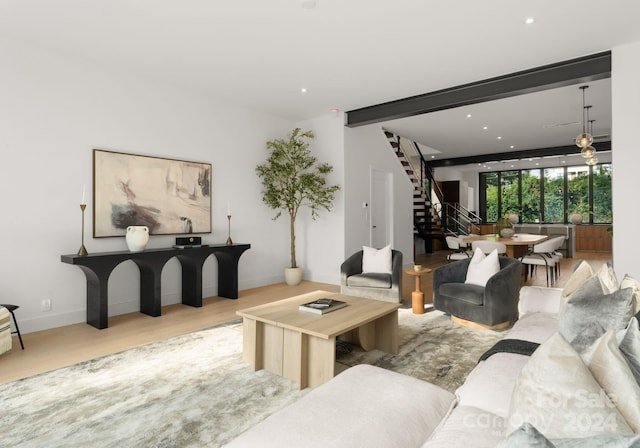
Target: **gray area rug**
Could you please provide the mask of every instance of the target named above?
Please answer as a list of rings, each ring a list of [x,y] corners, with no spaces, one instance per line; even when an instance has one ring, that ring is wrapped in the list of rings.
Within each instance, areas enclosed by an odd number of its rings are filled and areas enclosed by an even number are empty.
[[[242,327],[236,322],[129,350],[3,385],[0,391],[0,402],[3,408],[0,418],[0,446],[27,447],[187,447],[220,446],[279,409],[303,396],[308,390],[299,391],[293,382],[264,371],[252,372],[242,360]],[[426,380],[452,391],[461,384],[482,353],[503,336],[498,332],[472,330],[456,326],[438,311],[416,316],[410,310],[400,309],[400,327],[401,349],[399,354],[391,355],[375,350],[367,353],[355,347],[348,353],[339,352],[337,371],[362,363],[368,363]]]

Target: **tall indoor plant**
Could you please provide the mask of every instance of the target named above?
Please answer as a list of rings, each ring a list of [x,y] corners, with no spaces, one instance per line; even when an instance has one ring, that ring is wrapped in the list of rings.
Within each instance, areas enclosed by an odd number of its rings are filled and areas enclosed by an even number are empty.
[[[320,208],[330,212],[335,193],[341,188],[337,185],[327,185],[326,176],[334,170],[332,166],[326,163],[319,163],[316,157],[311,154],[308,141],[315,137],[312,131],[303,131],[299,128],[295,128],[286,139],[275,139],[267,142],[267,149],[271,151],[266,162],[256,167],[256,173],[261,180],[263,188],[262,199],[267,206],[278,211],[273,220],[279,218],[284,210],[289,214],[290,238],[290,266],[287,270],[293,270],[293,276],[298,278],[286,282],[290,284],[298,284],[301,279],[301,270],[296,263],[295,234],[295,223],[300,207],[305,206],[310,207],[312,219],[317,219]],[[289,275],[285,269],[285,276]]]

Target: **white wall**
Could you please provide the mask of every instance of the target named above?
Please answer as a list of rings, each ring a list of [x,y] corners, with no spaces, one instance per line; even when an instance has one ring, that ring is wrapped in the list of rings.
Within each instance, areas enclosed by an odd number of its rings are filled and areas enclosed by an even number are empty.
[[[330,162],[335,168],[329,182],[342,184],[331,213],[322,213],[318,222],[305,215],[299,222],[299,257],[307,279],[338,283],[338,262],[368,243],[370,224],[361,203],[369,201],[370,167],[392,169],[394,178],[394,247],[403,252],[405,265],[413,262],[412,187],[380,129],[374,125],[351,129],[342,127],[342,117],[325,116],[298,123],[211,99],[124,73],[115,73],[91,63],[0,39],[0,155],[0,182],[3,210],[0,228],[6,249],[0,263],[0,301],[17,304],[23,333],[85,321],[86,281],[79,268],[61,263],[59,255],[76,253],[80,244],[80,201],[84,184],[90,199],[92,180],[92,149],[97,148],[213,163],[213,235],[203,235],[204,242],[223,243],[227,236],[226,205],[232,202],[232,240],[253,245],[240,259],[239,282],[240,290],[283,281],[282,268],[288,264],[288,225],[282,218],[273,222],[273,212],[260,201],[260,184],[254,170],[266,157],[265,141],[284,136],[296,125],[317,133],[312,147],[322,161]],[[637,100],[640,90],[636,80],[640,74],[640,43],[613,48],[614,197],[614,262],[621,277],[625,272],[640,278],[634,250],[627,245],[635,236],[638,214],[626,192],[636,190],[635,175],[640,162],[635,135],[640,116]],[[138,273],[131,261],[116,268],[109,281],[111,315],[139,310]],[[171,260],[163,272],[163,305],[180,301],[180,263]],[[124,238],[91,239],[91,201],[88,202],[85,245],[90,252],[126,249]],[[207,262],[203,288],[205,295],[217,294],[216,262],[213,256]],[[149,247],[164,247],[173,243],[173,236],[152,236]],[[41,299],[52,299],[53,310],[41,312]]]
[[[612,48],[612,144],[613,182],[612,186],[613,206],[613,259],[615,271],[620,280],[626,273],[640,280],[640,263],[638,263],[638,246],[637,237],[640,214],[634,192],[638,190],[638,171],[640,167],[640,149],[637,138],[640,120],[640,57],[640,41],[633,44]]]
[[[296,255],[298,264],[303,267],[303,279],[335,284],[340,284],[340,265],[344,260],[344,168],[343,158],[344,150],[344,113],[335,114],[328,113],[315,119],[302,122],[297,124],[302,130],[313,130],[315,137],[309,146],[319,162],[329,163],[334,169],[327,179],[328,185],[339,185],[341,190],[337,191],[331,212],[320,210],[318,219],[314,221],[308,208],[301,209],[296,226],[296,238],[297,242]]]
[[[370,244],[369,239],[370,232],[369,209],[361,207],[363,202],[369,203],[370,171],[371,167],[393,171],[393,227],[393,248],[402,252],[404,265],[413,263],[413,222],[412,207],[413,189],[409,179],[391,148],[379,125],[372,125],[345,129],[344,167],[345,179],[344,201],[345,211],[345,257]]]
[[[77,267],[61,263],[59,255],[76,253],[80,245],[80,204],[83,185],[87,186],[86,248],[90,253],[126,249],[124,238],[92,239],[92,149],[97,148],[213,163],[213,234],[202,234],[204,242],[221,243],[227,239],[226,207],[229,200],[232,208],[232,237],[235,243],[251,243],[252,248],[240,258],[239,287],[243,289],[283,281],[282,267],[288,264],[288,226],[280,220],[272,221],[273,212],[261,203],[260,184],[254,169],[266,156],[265,141],[284,136],[296,125],[290,121],[210,99],[123,73],[114,73],[86,62],[14,42],[0,41],[0,134],[2,213],[0,232],[3,236],[4,255],[0,260],[0,301],[20,305],[18,316],[23,333],[85,321],[86,285],[84,274]],[[110,315],[139,310],[139,274],[132,262],[126,262],[115,270],[109,281]],[[174,259],[164,268],[162,284],[163,305],[180,301],[180,264]],[[217,263],[213,255],[207,262],[203,288],[206,296],[217,293]],[[174,242],[173,236],[152,236],[148,247],[168,247]],[[313,236],[318,240],[329,241],[332,229],[341,226],[333,222],[326,236],[319,225]],[[41,312],[41,299],[52,299],[52,311]],[[327,138],[331,145],[340,137],[334,132]],[[322,131],[318,139],[318,148],[325,139]],[[323,278],[330,271],[322,266]]]

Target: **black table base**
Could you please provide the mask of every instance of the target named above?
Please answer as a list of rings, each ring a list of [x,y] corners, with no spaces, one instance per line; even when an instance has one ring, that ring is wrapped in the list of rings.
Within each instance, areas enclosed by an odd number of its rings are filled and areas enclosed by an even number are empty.
[[[182,266],[182,303],[196,307],[202,307],[202,268],[207,258],[212,254],[216,256],[218,263],[218,296],[233,299],[238,298],[238,262],[241,255],[250,248],[250,244],[234,244],[232,245],[212,245],[181,249],[173,248],[149,249],[142,252],[116,251],[91,254],[83,256],[75,255],[61,255],[61,262],[78,266],[85,274],[87,281],[87,323],[99,329],[108,328],[108,279],[114,268],[124,261],[131,260],[137,265],[140,271],[140,312],[154,317],[161,316],[161,272],[168,260],[176,256]]]

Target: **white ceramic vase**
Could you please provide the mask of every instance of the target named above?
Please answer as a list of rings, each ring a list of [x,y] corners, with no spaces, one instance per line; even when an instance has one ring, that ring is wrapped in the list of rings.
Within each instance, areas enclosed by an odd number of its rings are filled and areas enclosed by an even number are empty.
[[[573,224],[581,224],[583,220],[582,215],[578,213],[574,213],[570,215],[570,222]]]
[[[126,242],[130,252],[139,252],[145,249],[149,239],[149,230],[147,226],[128,226],[126,233]]]

